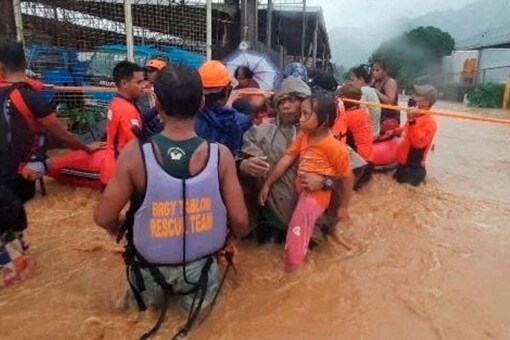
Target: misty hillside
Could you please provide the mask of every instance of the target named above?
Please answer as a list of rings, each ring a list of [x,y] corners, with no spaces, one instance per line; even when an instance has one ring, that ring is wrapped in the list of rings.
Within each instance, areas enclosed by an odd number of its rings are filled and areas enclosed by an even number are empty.
[[[435,11],[414,19],[402,19],[392,22],[368,25],[362,28],[346,27],[339,27],[330,29],[329,34],[333,55],[333,61],[340,65],[349,67],[366,61],[370,55],[382,42],[419,26],[434,26],[450,33],[456,41],[458,47],[465,47],[477,44],[488,38],[510,38],[510,0],[479,0],[458,10]]]

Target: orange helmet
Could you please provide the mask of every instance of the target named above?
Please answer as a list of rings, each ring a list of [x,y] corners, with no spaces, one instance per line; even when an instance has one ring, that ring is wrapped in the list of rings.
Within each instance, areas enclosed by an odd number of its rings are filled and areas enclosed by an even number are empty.
[[[145,67],[150,67],[155,69],[158,71],[160,71],[164,69],[167,65],[167,64],[164,60],[156,59],[151,59],[146,63]]]
[[[228,86],[232,82],[232,78],[226,66],[220,62],[216,60],[212,60],[206,62],[200,67],[198,71],[200,75],[204,89],[217,89],[219,90]]]

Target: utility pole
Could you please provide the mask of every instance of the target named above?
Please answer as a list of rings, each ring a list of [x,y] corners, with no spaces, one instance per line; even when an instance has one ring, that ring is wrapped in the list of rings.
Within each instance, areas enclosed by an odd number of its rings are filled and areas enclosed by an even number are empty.
[[[206,11],[206,31],[206,53],[207,59],[208,61],[212,59],[212,6],[212,0],[207,0]]]
[[[273,4],[272,0],[268,0],[267,9],[267,19],[266,44],[268,49],[271,50],[272,46],[272,18],[273,8]]]
[[[127,60],[134,63],[134,40],[133,27],[132,4],[132,0],[124,0],[125,27],[126,33]]]
[[[256,48],[258,40],[258,0],[242,0],[241,17],[241,24],[243,31],[241,40],[248,42],[250,48]]]

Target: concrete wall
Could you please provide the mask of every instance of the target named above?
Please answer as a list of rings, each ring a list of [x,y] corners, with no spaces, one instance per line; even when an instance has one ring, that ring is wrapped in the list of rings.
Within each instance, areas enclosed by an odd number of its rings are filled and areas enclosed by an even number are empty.
[[[455,84],[457,85],[461,83],[461,75],[465,61],[470,58],[479,58],[479,52],[475,50],[464,51],[458,50],[460,51],[453,51],[451,56],[447,56],[443,58],[443,72],[444,80],[446,84]]]
[[[510,76],[510,48],[489,48],[480,50],[480,53],[478,65],[478,72],[476,80],[477,83],[486,83],[490,82],[499,83],[506,83],[506,81]]]

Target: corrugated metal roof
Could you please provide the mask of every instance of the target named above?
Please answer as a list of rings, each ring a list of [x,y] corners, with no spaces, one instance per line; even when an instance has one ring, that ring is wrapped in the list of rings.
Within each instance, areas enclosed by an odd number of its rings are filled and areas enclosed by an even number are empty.
[[[482,32],[471,38],[466,39],[462,40],[456,48],[456,50],[477,49],[485,48],[490,47],[496,47],[504,45],[510,44],[510,25],[495,29]]]

